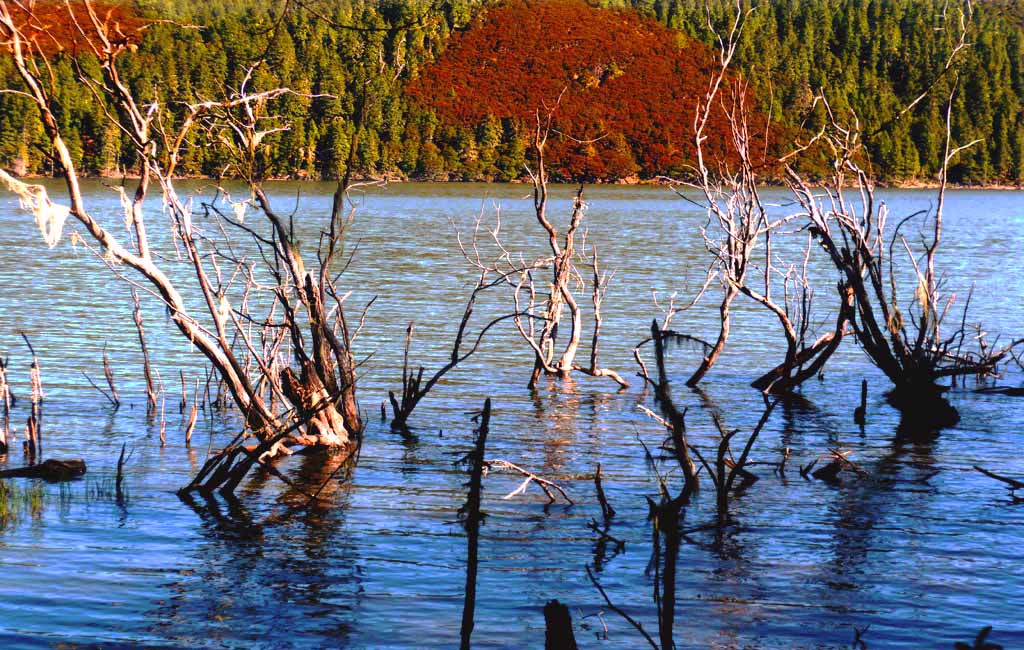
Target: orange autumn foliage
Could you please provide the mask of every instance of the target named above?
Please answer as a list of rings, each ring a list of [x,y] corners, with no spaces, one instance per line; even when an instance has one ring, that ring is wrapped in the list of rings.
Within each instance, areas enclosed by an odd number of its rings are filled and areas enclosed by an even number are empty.
[[[485,12],[465,32],[455,35],[442,56],[410,83],[407,92],[423,106],[432,108],[443,123],[473,127],[489,117],[513,119],[523,137],[528,137],[539,111],[542,117],[554,108],[554,128],[558,135],[548,142],[547,157],[553,165],[552,174],[566,180],[609,180],[631,176],[686,175],[694,161],[694,116],[698,100],[704,96],[713,70],[714,55],[708,48],[632,11],[598,9],[576,0],[517,0]],[[729,127],[723,108],[717,106],[707,124],[706,159],[730,161]],[[764,118],[753,117],[754,132],[763,133]],[[754,151],[764,149],[762,136]]]
[[[103,44],[97,33],[96,20],[114,47],[137,44],[146,25],[146,21],[137,16],[127,4],[122,2],[97,2],[82,0],[29,0],[10,4],[11,16],[23,38],[30,43],[33,53],[51,56],[64,52],[74,55],[103,49]]]

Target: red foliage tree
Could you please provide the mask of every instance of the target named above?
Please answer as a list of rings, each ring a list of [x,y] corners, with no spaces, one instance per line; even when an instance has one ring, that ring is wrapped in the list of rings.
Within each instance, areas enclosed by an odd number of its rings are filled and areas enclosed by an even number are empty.
[[[607,180],[631,176],[684,175],[694,158],[693,121],[697,98],[705,95],[714,55],[703,45],[631,11],[597,9],[577,0],[516,0],[486,12],[465,32],[455,35],[443,55],[408,85],[407,93],[424,106],[432,108],[445,124],[475,126],[490,116],[512,119],[519,129],[532,129],[537,112],[545,115],[554,108],[554,128],[560,138],[549,143],[548,158],[555,165],[551,174],[563,179]],[[707,128],[705,155],[728,161],[728,125],[724,111],[715,111]]]
[[[138,44],[147,23],[135,13],[127,3],[114,0],[26,0],[10,4],[10,11],[15,24],[21,33],[25,43],[31,46],[33,54],[53,55],[63,52],[69,52],[74,55],[102,49],[107,45],[97,39],[93,23],[103,25],[113,46]]]

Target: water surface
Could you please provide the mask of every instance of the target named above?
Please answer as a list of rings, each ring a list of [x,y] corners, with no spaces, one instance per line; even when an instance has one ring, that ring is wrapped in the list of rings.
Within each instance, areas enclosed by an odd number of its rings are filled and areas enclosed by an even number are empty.
[[[656,451],[664,432],[636,408],[652,402],[639,383],[620,393],[610,381],[581,377],[571,384],[543,383],[534,395],[525,388],[533,358],[510,324],[495,330],[482,351],[440,384],[413,415],[416,439],[404,440],[379,421],[379,405],[400,383],[401,348],[407,322],[416,321],[415,358],[431,368],[442,364],[474,274],[461,259],[453,228],[469,233],[479,214],[493,226],[498,208],[507,245],[529,256],[542,253],[527,186],[402,184],[365,192],[348,241],[359,250],[343,280],[352,314],[377,295],[356,347],[364,363],[359,395],[369,424],[358,466],[343,480],[328,481],[329,503],[289,512],[299,501],[271,476],[255,476],[241,489],[241,502],[191,508],[173,494],[238,424],[229,413],[203,412],[191,448],[184,446],[185,416],[178,413],[179,369],[192,381],[202,372],[200,360],[169,326],[156,300],[143,298],[154,361],[167,388],[167,446],[160,447],[156,424],[146,419],[140,355],[130,317],[130,290],[81,244],[47,249],[30,219],[9,195],[0,196],[0,352],[9,355],[16,393],[27,398],[28,354],[18,332],[27,332],[41,357],[45,387],[45,457],[84,457],[90,468],[86,479],[43,490],[0,526],[0,643],[5,647],[233,647],[450,648],[458,643],[467,542],[456,512],[465,499],[465,472],[454,464],[472,442],[470,415],[489,396],[495,405],[487,456],[512,460],[562,484],[577,504],[548,506],[539,491],[503,501],[519,480],[496,473],[486,478],[474,647],[543,647],[543,602],[554,597],[570,605],[581,648],[640,648],[643,639],[607,607],[584,573],[589,563],[614,601],[655,631],[646,496],[657,496],[657,483],[638,438]],[[993,641],[1012,647],[1024,643],[1024,572],[1019,559],[1024,511],[999,484],[970,469],[976,464],[1024,478],[1019,448],[1024,419],[1019,399],[974,393],[972,383],[949,394],[963,420],[931,442],[900,442],[897,413],[884,403],[885,381],[850,340],[817,380],[774,413],[752,455],[757,462],[777,462],[786,446],[793,451],[787,475],[754,467],[762,479],[731,506],[737,524],[721,534],[695,533],[680,551],[676,639],[680,648],[849,648],[857,626],[871,648],[948,648],[993,624]],[[588,188],[588,241],[598,245],[604,267],[616,273],[605,303],[602,363],[633,379],[632,349],[658,314],[651,291],[688,298],[700,285],[707,258],[699,232],[706,215],[665,190],[651,187]],[[974,286],[971,321],[984,322],[990,339],[1022,332],[1024,200],[1020,192],[952,191],[948,197],[941,267],[959,305]],[[696,350],[678,349],[671,358],[677,396],[694,440],[709,449],[716,435],[708,409],[718,409],[729,427],[750,430],[764,407],[749,381],[781,360],[781,334],[767,314],[738,299],[731,344],[698,393],[681,387],[697,360]],[[305,247],[314,246],[316,220],[329,208],[332,185],[280,183],[271,188],[280,210],[292,211]],[[794,469],[830,448],[845,449],[871,475],[835,486],[802,480]],[[600,515],[590,478],[598,462],[604,466],[606,492],[618,513],[609,532],[626,541],[626,552],[600,562],[589,520]],[[81,374],[101,379],[100,354],[106,344],[125,405],[115,414]],[[715,336],[715,293],[676,319],[675,328],[707,339]],[[90,182],[87,200],[115,232],[124,233],[116,194]],[[885,195],[897,217],[934,203],[932,191],[892,191]],[[129,449],[126,503],[114,499],[111,478],[122,443]],[[283,466],[305,483],[319,486],[328,475],[314,463],[293,459]],[[829,328],[829,270],[815,261],[820,323]],[[862,377],[871,381],[867,426],[862,432],[851,419]],[[711,520],[715,500],[708,490],[687,510],[687,527]],[[497,292],[480,300],[479,323],[510,310],[508,295]],[[566,221],[572,188],[556,188],[551,214]],[[154,240],[168,242],[158,200],[148,212]],[[24,398],[15,413],[20,435],[28,405]],[[195,183],[182,189],[208,198],[212,192]],[[6,467],[22,465],[20,450],[6,458]],[[1011,372],[1002,382],[1020,386],[1020,374]],[[779,254],[794,261],[800,251],[782,248]]]

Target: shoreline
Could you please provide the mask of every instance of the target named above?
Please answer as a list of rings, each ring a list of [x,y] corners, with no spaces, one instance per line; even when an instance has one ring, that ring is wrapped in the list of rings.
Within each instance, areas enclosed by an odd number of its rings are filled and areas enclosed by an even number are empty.
[[[459,184],[520,185],[529,184],[529,178],[523,178],[504,181],[499,180],[419,177],[407,177],[391,174],[387,174],[377,177],[360,175],[353,178],[354,182],[390,184],[415,183]],[[576,180],[552,181],[556,185],[615,186],[667,186],[672,184],[667,177],[644,179],[630,177],[622,179],[603,181],[580,181]],[[941,184],[936,181],[912,180],[881,180],[873,182],[877,189],[919,190],[938,190]],[[956,190],[986,190],[1003,191],[1024,190],[1024,183],[996,183],[948,183],[946,188]],[[81,180],[135,181],[140,177],[135,174],[118,175],[100,174],[78,175]],[[289,182],[336,183],[337,179],[317,178],[297,176],[267,178],[266,182]],[[217,179],[207,176],[178,176],[175,181],[244,182],[237,178]],[[28,174],[15,178],[30,180],[61,180],[59,176]],[[786,185],[779,183],[763,183],[758,186],[764,189],[786,189]],[[812,187],[821,187],[821,182],[811,182]]]

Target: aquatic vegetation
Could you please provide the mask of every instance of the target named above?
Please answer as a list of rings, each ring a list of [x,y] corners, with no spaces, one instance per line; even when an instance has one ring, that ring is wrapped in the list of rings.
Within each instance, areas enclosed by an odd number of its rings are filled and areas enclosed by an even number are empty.
[[[26,518],[37,522],[41,517],[46,503],[46,488],[42,481],[33,480],[27,482],[27,486],[19,487],[18,481],[0,480],[0,532],[15,527]]]

